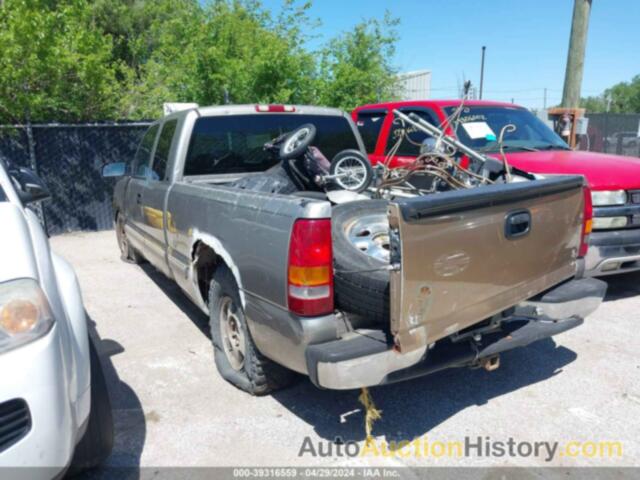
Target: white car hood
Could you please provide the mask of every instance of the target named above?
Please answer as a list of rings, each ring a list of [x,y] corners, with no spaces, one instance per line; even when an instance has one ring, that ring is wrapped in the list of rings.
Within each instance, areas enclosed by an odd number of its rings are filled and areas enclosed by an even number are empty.
[[[29,278],[38,279],[38,270],[34,254],[28,225],[24,214],[19,207],[9,202],[0,202],[0,224],[1,228],[0,239],[0,283],[17,278]]]

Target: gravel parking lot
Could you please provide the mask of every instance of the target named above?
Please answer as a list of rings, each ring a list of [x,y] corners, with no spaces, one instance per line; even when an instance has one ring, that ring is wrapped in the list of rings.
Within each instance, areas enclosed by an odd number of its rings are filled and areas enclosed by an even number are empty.
[[[372,389],[372,396],[384,415],[373,427],[378,440],[447,442],[479,437],[502,441],[617,441],[623,445],[622,457],[557,457],[547,462],[543,456],[498,457],[473,455],[461,458],[439,457],[315,457],[298,455],[305,436],[316,441],[355,440],[364,444],[363,412],[355,391],[343,392],[317,390],[306,378],[291,388],[266,397],[253,398],[223,381],[215,369],[206,318],[171,282],[148,265],[137,266],[120,262],[114,232],[68,234],[51,239],[53,250],[67,258],[76,269],[83,291],[86,308],[100,341],[98,345],[109,383],[115,421],[116,445],[108,464],[116,466],[249,466],[317,465],[330,466],[358,465],[563,466],[631,466],[640,464],[640,355],[640,275],[631,274],[612,279],[607,300],[583,326],[554,338],[503,355],[501,368],[491,373],[480,370],[451,370],[409,382]]]

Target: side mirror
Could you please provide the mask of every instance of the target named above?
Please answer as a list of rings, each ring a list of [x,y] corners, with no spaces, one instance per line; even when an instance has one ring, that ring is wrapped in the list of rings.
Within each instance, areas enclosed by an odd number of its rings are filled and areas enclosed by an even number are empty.
[[[14,169],[10,169],[9,172],[16,184],[16,190],[21,201],[25,204],[31,203],[44,200],[50,198],[50,194],[43,180],[34,172],[28,168],[21,167]]]
[[[106,178],[111,177],[120,177],[126,175],[126,164],[123,162],[119,162],[117,163],[112,163],[103,165],[102,170],[102,176]]]

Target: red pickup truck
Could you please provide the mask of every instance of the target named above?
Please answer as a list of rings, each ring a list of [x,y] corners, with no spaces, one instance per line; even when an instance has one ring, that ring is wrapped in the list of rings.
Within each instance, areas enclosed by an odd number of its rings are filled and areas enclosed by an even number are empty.
[[[606,154],[573,150],[543,122],[525,108],[513,104],[485,101],[466,101],[455,128],[447,126],[444,133],[457,137],[463,144],[500,159],[497,137],[504,125],[515,125],[515,131],[504,133],[503,150],[508,162],[515,167],[534,174],[581,174],[588,180],[592,193],[594,216],[589,252],[585,260],[585,276],[598,276],[640,270],[640,159]],[[358,107],[352,113],[372,164],[384,161],[390,149],[397,143],[402,125],[394,121],[393,109],[406,113],[415,113],[434,125],[441,125],[460,105],[460,100],[422,100],[374,104]],[[428,134],[421,131],[411,131],[405,136],[389,166],[400,166],[415,161]]]

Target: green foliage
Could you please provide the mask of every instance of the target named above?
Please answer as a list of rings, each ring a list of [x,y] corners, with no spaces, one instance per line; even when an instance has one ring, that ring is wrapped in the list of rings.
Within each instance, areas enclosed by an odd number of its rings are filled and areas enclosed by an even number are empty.
[[[640,113],[640,75],[636,75],[630,82],[621,82],[608,89],[601,96],[583,98],[580,105],[589,112],[598,113],[609,111],[613,113]]]
[[[201,104],[242,103],[308,103],[350,108],[358,104],[388,98],[392,95],[395,73],[391,63],[395,47],[397,21],[387,15],[383,20],[365,21],[330,41],[318,52],[311,52],[307,47],[317,25],[308,15],[310,4],[286,0],[277,15],[265,10],[257,0],[213,0],[205,6],[196,0],[5,0],[0,7],[0,121],[73,121],[153,118],[159,116],[163,102],[171,101],[196,102]]]
[[[279,19],[274,19],[258,7],[236,2],[230,3],[220,0],[212,3],[206,10],[197,64],[196,84],[198,101],[208,104],[224,102],[226,91],[232,103],[275,102],[286,102],[297,103],[311,100],[311,83],[314,73],[314,57],[301,46],[305,38],[296,25],[286,25],[288,15]],[[301,10],[301,18],[306,19],[305,10]]]
[[[88,120],[112,117],[118,96],[116,79],[117,63],[111,61],[111,38],[100,33],[94,26],[85,1],[5,0],[0,11],[0,120],[4,122],[41,121]]]
[[[398,20],[393,18],[387,13],[382,21],[374,20],[364,21],[355,26],[353,31],[347,32],[329,42],[322,52],[318,97],[320,104],[337,106],[348,110],[362,104],[391,99],[393,96],[396,79],[391,60],[395,52],[395,46],[397,39],[395,28],[398,24]]]

